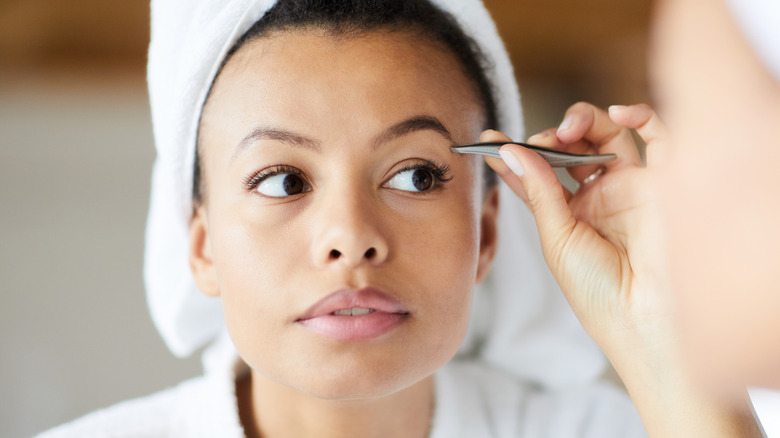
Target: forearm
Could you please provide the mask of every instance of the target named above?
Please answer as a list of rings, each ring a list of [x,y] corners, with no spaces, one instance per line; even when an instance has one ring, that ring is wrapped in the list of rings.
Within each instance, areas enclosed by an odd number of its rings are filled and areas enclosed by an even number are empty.
[[[763,437],[764,435],[752,412],[752,408],[747,392],[738,400],[723,401],[697,388],[681,367],[679,362],[660,359],[656,356],[649,356],[635,355],[631,357],[623,357],[613,362],[629,393],[651,438],[686,437],[708,437],[715,438],[738,437]]]

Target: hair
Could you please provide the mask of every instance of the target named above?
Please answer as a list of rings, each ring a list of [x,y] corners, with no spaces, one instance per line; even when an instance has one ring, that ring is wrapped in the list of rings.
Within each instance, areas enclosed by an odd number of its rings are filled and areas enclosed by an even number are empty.
[[[226,64],[245,44],[258,39],[271,32],[298,29],[322,29],[334,36],[357,37],[374,30],[413,31],[450,50],[462,66],[464,74],[473,84],[485,112],[485,129],[497,127],[497,110],[492,87],[485,73],[493,67],[475,41],[464,33],[454,17],[426,0],[279,0],[265,15],[237,40],[225,56],[212,83],[206,98],[207,102],[217,78]],[[202,203],[204,176],[200,160],[200,139],[199,134],[195,157],[192,191],[193,203],[196,207]],[[497,181],[495,173],[485,164],[485,188],[493,187]]]

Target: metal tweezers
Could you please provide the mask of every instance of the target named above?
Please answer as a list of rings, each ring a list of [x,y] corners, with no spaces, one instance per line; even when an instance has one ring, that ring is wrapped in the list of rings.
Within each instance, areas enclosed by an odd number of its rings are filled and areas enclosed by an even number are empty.
[[[614,160],[617,156],[614,154],[600,154],[590,155],[576,154],[552,150],[518,142],[486,142],[480,143],[455,146],[450,148],[452,152],[466,154],[475,154],[491,156],[500,158],[498,151],[500,147],[506,144],[516,144],[532,150],[542,157],[553,167],[571,167],[589,165],[603,164]]]

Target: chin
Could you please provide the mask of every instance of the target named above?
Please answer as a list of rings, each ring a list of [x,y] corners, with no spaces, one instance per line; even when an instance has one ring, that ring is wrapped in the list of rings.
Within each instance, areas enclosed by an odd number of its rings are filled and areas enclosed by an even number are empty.
[[[415,385],[433,374],[435,370],[427,370],[411,369],[407,366],[400,369],[386,366],[355,366],[347,367],[335,366],[330,368],[320,367],[313,373],[308,373],[304,379],[299,381],[295,389],[316,398],[333,401],[370,400],[386,397]]]
[[[319,399],[329,401],[342,401],[346,402],[353,401],[369,401],[384,398],[407,388],[412,385],[388,385],[376,382],[372,384],[364,385],[359,388],[354,388],[344,387],[340,388],[336,387],[322,387],[320,386],[304,393],[310,396]]]

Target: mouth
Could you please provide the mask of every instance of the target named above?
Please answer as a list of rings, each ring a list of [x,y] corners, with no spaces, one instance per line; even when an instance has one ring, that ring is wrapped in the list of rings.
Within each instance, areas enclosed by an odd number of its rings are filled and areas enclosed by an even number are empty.
[[[395,329],[403,323],[409,315],[409,311],[395,298],[377,289],[371,288],[365,288],[358,290],[345,289],[334,292],[311,306],[295,323],[318,334],[331,338],[342,340],[362,340],[376,338]]]

